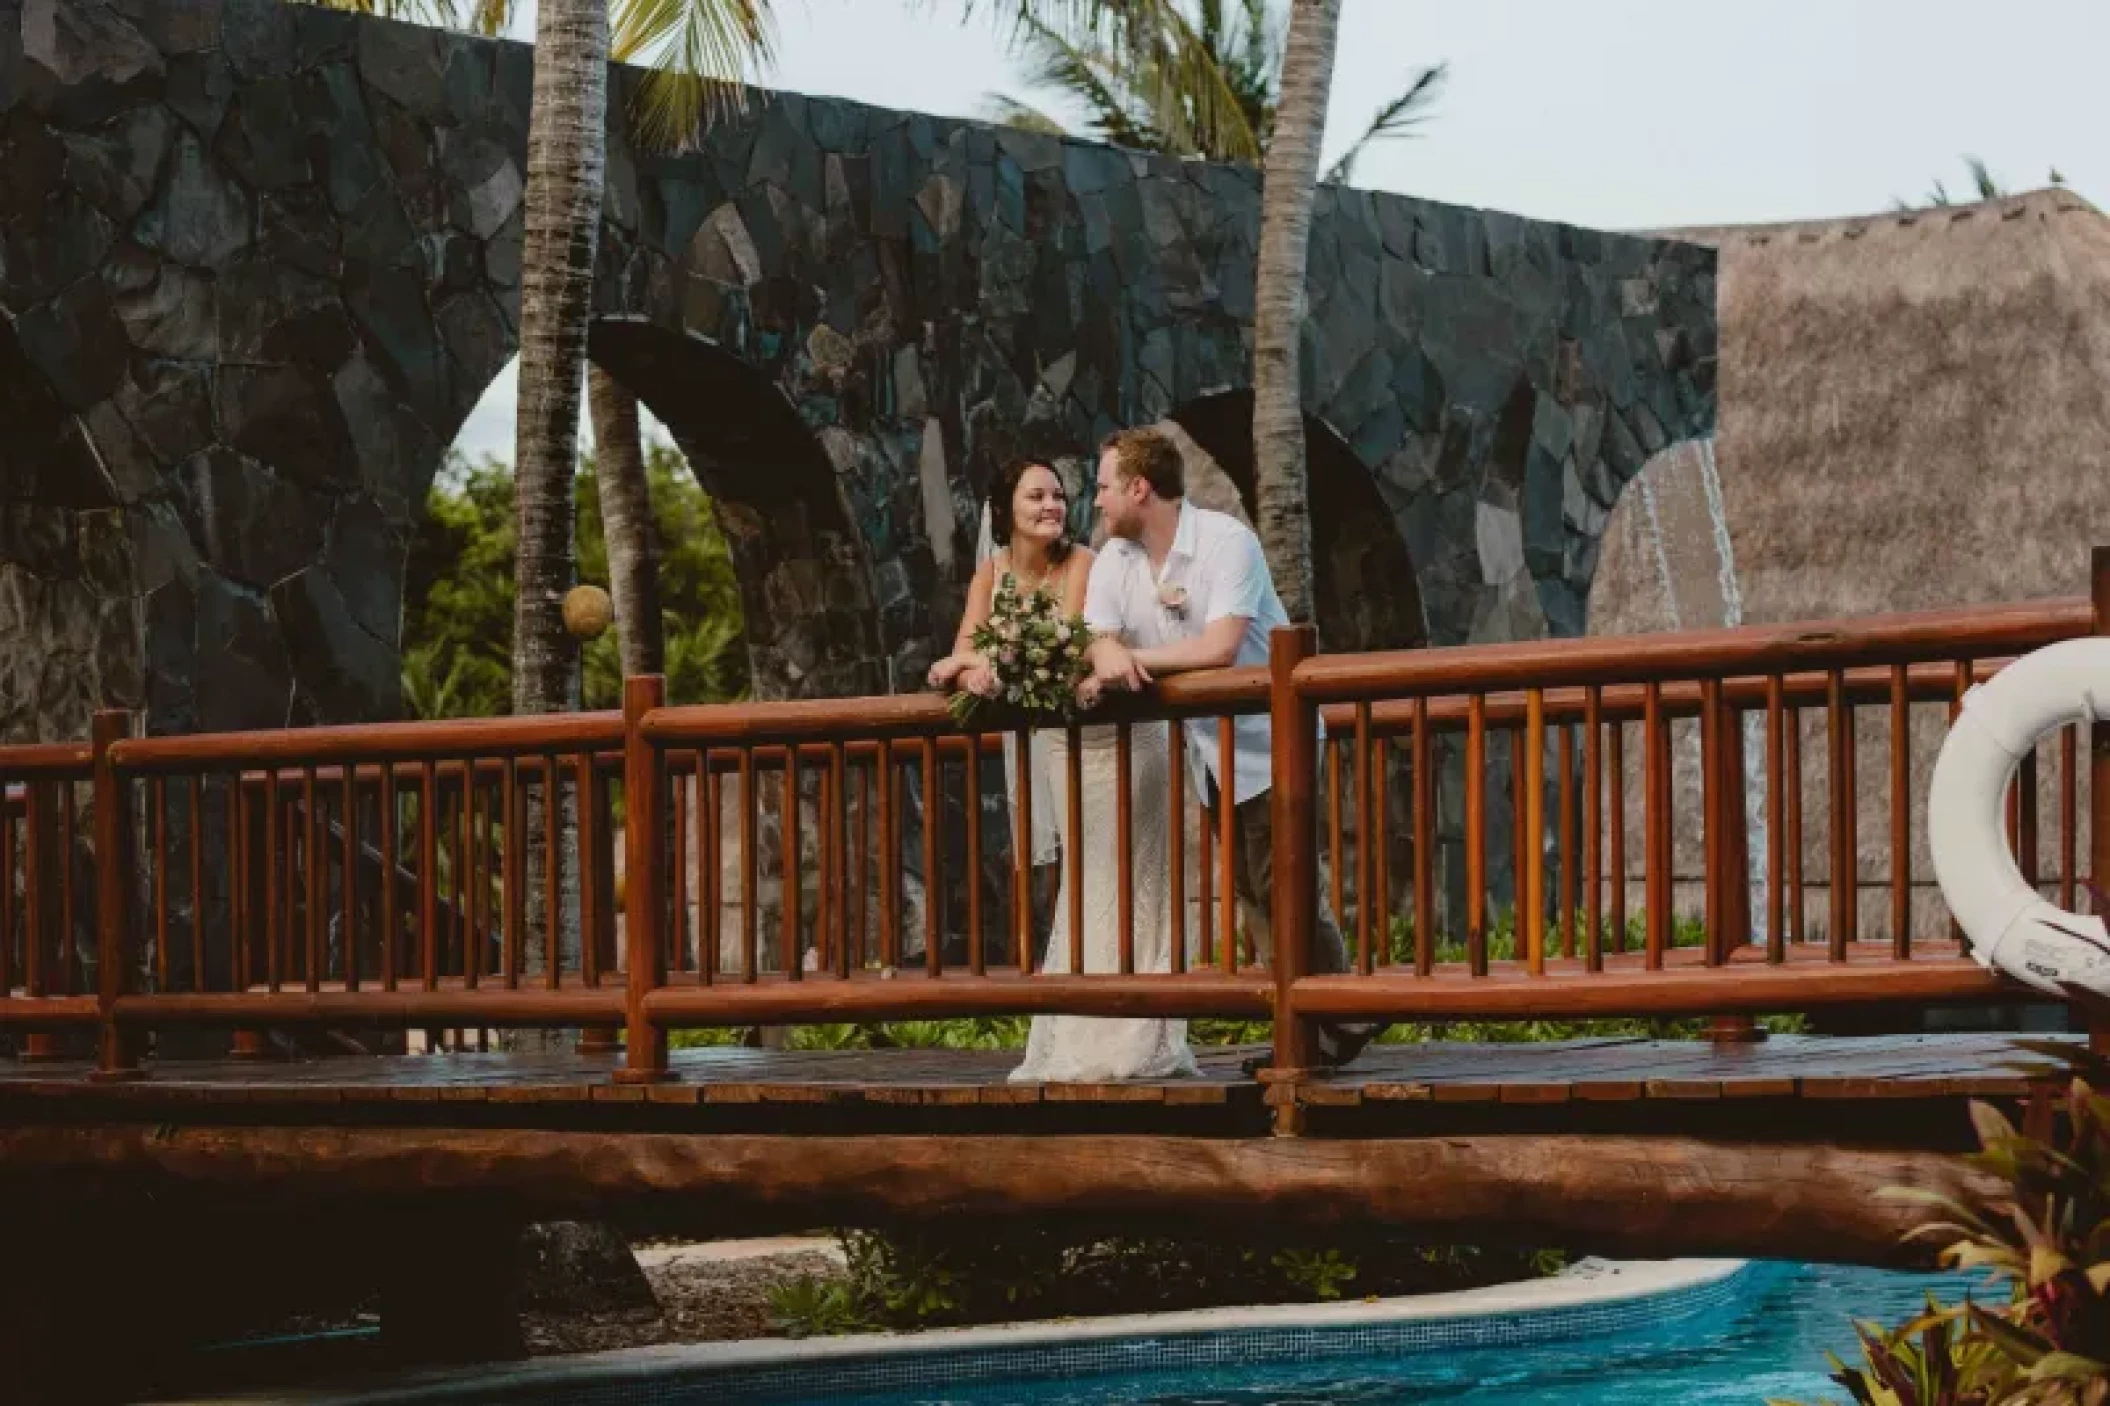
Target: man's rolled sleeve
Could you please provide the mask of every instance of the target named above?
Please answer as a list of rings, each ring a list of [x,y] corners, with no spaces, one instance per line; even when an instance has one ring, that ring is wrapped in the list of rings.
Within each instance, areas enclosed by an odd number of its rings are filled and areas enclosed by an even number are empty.
[[[1109,547],[1096,557],[1088,578],[1083,614],[1086,624],[1095,634],[1118,635],[1124,629],[1123,590],[1127,565],[1120,550]]]
[[[1247,530],[1230,535],[1219,550],[1216,583],[1210,592],[1205,624],[1230,616],[1252,619],[1258,616],[1269,579],[1264,556],[1257,538]]]

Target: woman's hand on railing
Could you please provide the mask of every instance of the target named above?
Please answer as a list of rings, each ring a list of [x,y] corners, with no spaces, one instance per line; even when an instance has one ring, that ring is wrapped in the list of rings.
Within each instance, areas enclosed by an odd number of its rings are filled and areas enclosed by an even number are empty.
[[[961,690],[983,698],[992,698],[997,694],[998,686],[994,671],[985,663],[975,661],[957,675],[957,684]]]
[[[932,664],[926,675],[926,682],[931,689],[942,692],[951,691],[964,672],[975,662],[972,656],[954,654],[941,659]]]

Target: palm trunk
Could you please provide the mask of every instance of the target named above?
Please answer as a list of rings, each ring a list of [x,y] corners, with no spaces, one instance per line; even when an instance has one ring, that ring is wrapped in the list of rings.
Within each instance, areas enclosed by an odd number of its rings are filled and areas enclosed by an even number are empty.
[[[562,623],[561,600],[575,582],[573,483],[593,277],[603,193],[608,31],[606,0],[543,0],[539,7],[525,203],[516,453],[517,564],[513,683],[514,710],[522,714],[558,711],[578,705],[577,649]]]
[[[664,673],[665,648],[657,570],[658,554],[649,483],[640,436],[638,401],[628,390],[599,368],[589,368],[587,384],[595,438],[596,478],[608,553],[610,580],[623,674],[627,677]]]
[[[1256,525],[1270,569],[1291,621],[1315,622],[1311,532],[1301,398],[1300,335],[1306,312],[1307,255],[1338,31],[1339,0],[1292,0],[1277,113],[1265,157],[1261,226],[1257,265],[1254,367],[1254,425]]]

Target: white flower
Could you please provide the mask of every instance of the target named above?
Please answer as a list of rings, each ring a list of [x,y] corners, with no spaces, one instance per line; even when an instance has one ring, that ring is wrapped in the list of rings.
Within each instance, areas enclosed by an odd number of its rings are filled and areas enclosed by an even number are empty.
[[[1176,582],[1164,582],[1159,585],[1157,592],[1158,601],[1165,610],[1175,615],[1184,614],[1188,601],[1188,594],[1185,587]]]

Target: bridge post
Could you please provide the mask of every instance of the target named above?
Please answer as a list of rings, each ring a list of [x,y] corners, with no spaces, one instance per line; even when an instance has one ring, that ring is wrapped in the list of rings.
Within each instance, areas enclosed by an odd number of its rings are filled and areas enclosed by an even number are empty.
[[[626,811],[625,838],[626,875],[624,896],[627,979],[625,1065],[612,1076],[621,1083],[652,1083],[669,1078],[667,1036],[645,1014],[646,995],[666,983],[666,956],[660,928],[666,900],[665,862],[666,780],[663,760],[639,728],[644,715],[665,703],[665,681],[662,675],[625,678],[623,696]]]
[[[1289,995],[1295,982],[1309,972],[1320,899],[1317,860],[1318,827],[1315,789],[1318,753],[1317,707],[1299,696],[1291,679],[1297,665],[1317,652],[1316,628],[1307,623],[1274,630],[1270,638],[1271,794],[1271,958],[1276,991],[1273,1021],[1273,1067],[1264,1072],[1277,1113],[1277,1133],[1295,1133],[1301,1120],[1292,1084],[1319,1063],[1316,1022],[1293,1016]],[[1218,778],[1220,803],[1233,804],[1235,777]]]
[[[2110,883],[2110,723],[2092,723],[2090,740],[2089,879],[2099,889]],[[2091,552],[2091,597],[2095,635],[2110,635],[2110,547],[2096,545]],[[2110,1053],[2110,1027],[2091,1018],[2088,1031],[2091,1049],[2098,1053]],[[2110,922],[2110,914],[2101,913],[2101,899],[2096,900],[2098,915]]]
[[[136,1049],[115,1020],[115,1003],[130,990],[134,954],[131,928],[134,862],[132,813],[129,782],[118,773],[111,756],[112,745],[132,735],[132,714],[122,710],[97,710],[91,723],[92,783],[96,861],[97,961],[100,1026],[95,1077],[106,1081],[140,1077]]]

